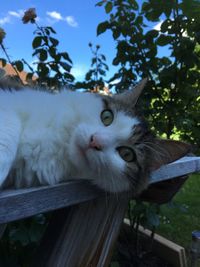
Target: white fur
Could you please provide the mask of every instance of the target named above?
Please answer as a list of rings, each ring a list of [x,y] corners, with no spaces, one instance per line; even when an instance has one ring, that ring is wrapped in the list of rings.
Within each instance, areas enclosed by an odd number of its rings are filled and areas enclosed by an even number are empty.
[[[2,91],[0,94],[0,186],[3,184],[10,170],[15,174],[14,181],[16,187],[29,186],[36,184],[55,184],[65,180],[75,178],[88,179],[102,188],[113,192],[127,190],[129,186],[129,182],[124,179],[123,175],[125,163],[121,158],[115,148],[119,146],[130,136],[133,125],[138,123],[137,119],[133,119],[122,112],[115,113],[113,123],[109,126],[105,127],[100,119],[100,115],[103,109],[103,103],[100,97],[90,93],[64,92],[55,95],[39,91],[26,90],[26,91],[15,92]],[[92,135],[96,137],[103,147],[102,151],[98,151],[89,147],[90,139]]]

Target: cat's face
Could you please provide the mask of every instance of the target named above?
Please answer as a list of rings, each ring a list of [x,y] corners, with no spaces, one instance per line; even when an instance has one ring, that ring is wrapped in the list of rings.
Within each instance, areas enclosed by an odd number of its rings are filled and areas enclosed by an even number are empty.
[[[83,178],[87,178],[91,180],[100,187],[107,191],[116,192],[128,190],[131,188],[135,191],[146,182],[146,175],[142,178],[140,177],[146,164],[144,163],[145,157],[141,142],[143,135],[147,133],[147,129],[142,121],[137,116],[131,104],[129,105],[120,99],[114,97],[94,96],[91,97],[92,103],[87,104],[91,106],[91,110],[87,107],[88,114],[83,110],[84,117],[79,124],[75,127],[70,144],[70,155],[76,170],[77,171],[76,176]]]
[[[74,130],[70,144],[70,151],[72,162],[76,169],[75,176],[91,180],[92,182],[107,191],[114,192],[118,192],[131,190],[136,194],[146,187],[152,161],[156,158],[153,154],[155,139],[142,119],[137,116],[135,109],[135,105],[138,95],[133,94],[130,100],[130,94],[124,94],[123,96],[111,97],[97,96],[93,96],[93,105],[91,105],[91,110],[87,109],[89,113]],[[162,155],[162,151],[159,147],[160,152]]]

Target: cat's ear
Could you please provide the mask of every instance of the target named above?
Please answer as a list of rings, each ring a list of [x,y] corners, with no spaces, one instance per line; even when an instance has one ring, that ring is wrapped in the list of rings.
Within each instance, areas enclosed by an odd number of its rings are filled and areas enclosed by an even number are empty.
[[[157,169],[163,165],[174,161],[184,156],[190,152],[191,152],[191,145],[188,144],[184,142],[172,140],[168,140],[160,139],[156,138],[153,146],[154,153],[153,151],[153,156],[151,164],[151,169],[152,171]]]
[[[113,97],[118,100],[122,102],[130,105],[134,107],[138,100],[148,80],[148,78],[145,78],[139,82],[136,86],[131,88],[131,89],[124,92],[120,94],[114,95]]]

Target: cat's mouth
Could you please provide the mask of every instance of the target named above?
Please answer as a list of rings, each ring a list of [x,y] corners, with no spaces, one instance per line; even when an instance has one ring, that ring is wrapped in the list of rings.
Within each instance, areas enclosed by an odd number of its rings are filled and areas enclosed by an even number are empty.
[[[82,157],[80,158],[84,160],[83,161],[87,166],[91,166],[91,163],[93,162],[94,156],[95,158],[96,159],[97,159],[95,155],[95,154],[97,150],[94,149],[89,146],[82,146],[79,144],[77,144],[77,148],[80,156]]]

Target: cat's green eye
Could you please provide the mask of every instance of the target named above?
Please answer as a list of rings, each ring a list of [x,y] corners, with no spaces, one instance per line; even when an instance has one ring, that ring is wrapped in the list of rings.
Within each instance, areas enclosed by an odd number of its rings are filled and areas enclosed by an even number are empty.
[[[101,113],[101,120],[105,126],[110,126],[108,125],[112,124],[114,117],[113,112],[111,110],[107,109],[105,111],[104,109]]]
[[[132,162],[136,160],[136,155],[133,149],[129,147],[123,146],[119,147],[118,146],[117,151],[118,151],[120,156],[124,161],[128,162]]]

